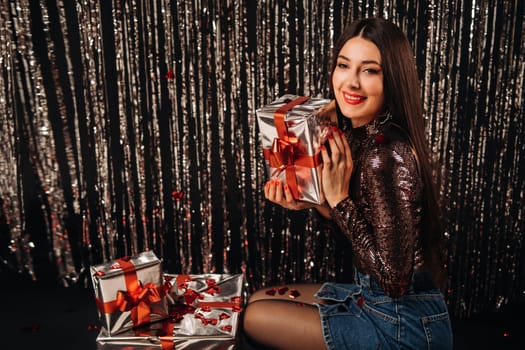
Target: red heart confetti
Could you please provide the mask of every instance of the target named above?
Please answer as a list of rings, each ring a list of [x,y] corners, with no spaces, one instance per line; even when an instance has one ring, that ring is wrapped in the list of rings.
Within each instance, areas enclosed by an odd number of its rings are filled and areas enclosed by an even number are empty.
[[[291,289],[289,293],[289,297],[292,299],[294,299],[298,297],[299,295],[300,297],[300,293],[299,291],[295,289]]]
[[[284,287],[280,287],[278,290],[278,292],[280,295],[284,295],[287,292],[289,288],[285,286],[282,286]]]
[[[379,144],[384,144],[388,142],[388,139],[382,134],[377,134],[374,139],[375,139],[375,142]]]
[[[174,74],[173,70],[169,70],[168,72],[167,70],[166,76],[165,74],[166,79],[170,80],[174,80],[175,75]]]

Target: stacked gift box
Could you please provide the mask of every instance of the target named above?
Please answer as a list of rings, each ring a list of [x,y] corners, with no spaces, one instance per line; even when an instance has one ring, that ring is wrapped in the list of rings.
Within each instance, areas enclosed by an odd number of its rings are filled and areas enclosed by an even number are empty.
[[[236,336],[242,304],[243,274],[201,274],[189,275],[163,273],[161,262],[151,250],[132,257],[125,257],[96,266],[91,266],[91,274],[101,326],[97,339],[97,348],[106,350],[111,349],[205,349],[221,350],[234,349]]]

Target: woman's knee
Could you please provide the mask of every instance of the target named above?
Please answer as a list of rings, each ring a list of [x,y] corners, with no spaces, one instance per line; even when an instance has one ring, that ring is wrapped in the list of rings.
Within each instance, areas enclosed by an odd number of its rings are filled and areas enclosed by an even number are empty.
[[[253,337],[256,332],[261,329],[262,324],[264,321],[265,313],[265,309],[263,304],[259,302],[254,302],[263,299],[258,299],[254,301],[250,300],[245,307],[242,320],[243,324],[242,327],[244,331],[248,336]]]

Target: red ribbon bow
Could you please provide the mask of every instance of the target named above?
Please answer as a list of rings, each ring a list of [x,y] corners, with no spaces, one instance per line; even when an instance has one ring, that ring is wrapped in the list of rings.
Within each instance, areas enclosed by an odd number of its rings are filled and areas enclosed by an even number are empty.
[[[298,148],[298,139],[295,137],[289,137],[288,140],[278,139],[280,138],[275,138],[272,144],[271,151],[269,158],[270,166],[277,169],[273,172],[272,176],[274,176],[278,173],[284,170],[285,168],[294,164],[294,150]]]
[[[143,286],[141,285],[136,289],[132,291],[118,291],[116,301],[116,307],[123,312],[127,311],[131,311],[131,315],[133,322],[135,325],[149,322],[151,310],[150,304],[161,301],[162,297],[160,290],[155,284],[150,282]]]

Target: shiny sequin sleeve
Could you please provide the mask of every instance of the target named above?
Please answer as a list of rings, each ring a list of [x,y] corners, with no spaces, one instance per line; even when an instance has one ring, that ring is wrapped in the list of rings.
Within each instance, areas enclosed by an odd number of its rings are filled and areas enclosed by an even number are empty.
[[[350,197],[337,204],[332,213],[334,220],[352,244],[355,265],[363,272],[367,273],[377,279],[386,293],[394,297],[403,295],[409,286],[414,268],[420,254],[418,240],[422,207],[422,182],[418,174],[416,161],[407,142],[397,140],[383,144],[373,143],[371,147],[364,147],[358,160],[358,168],[354,171],[350,193]]]

